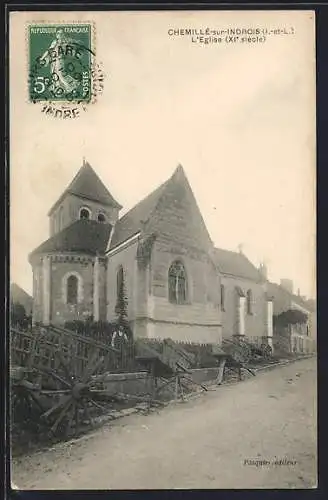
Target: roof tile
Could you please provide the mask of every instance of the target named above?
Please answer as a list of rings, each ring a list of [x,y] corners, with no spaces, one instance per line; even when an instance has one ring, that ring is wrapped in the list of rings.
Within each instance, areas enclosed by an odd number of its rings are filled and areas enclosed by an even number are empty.
[[[117,207],[118,208],[122,208],[120,204],[115,200],[98,176],[89,163],[85,162],[64,192],[50,210],[48,215],[50,215],[60,202],[68,193],[91,200],[96,201],[104,205]]]
[[[231,275],[254,281],[259,282],[263,281],[263,277],[259,271],[249,260],[245,255],[239,252],[235,252],[222,249],[218,248],[214,248],[214,259],[219,271],[223,274]]]
[[[112,226],[110,224],[106,224],[91,220],[78,220],[67,227],[44,242],[31,253],[30,256],[43,253],[60,252],[79,252],[94,255],[98,253],[102,254],[105,252],[108,242]]]
[[[111,244],[112,249],[135,234],[142,229],[143,223],[149,219],[150,215],[156,206],[168,181],[166,181],[154,191],[136,205],[122,217],[116,223]]]
[[[180,164],[175,170],[172,176],[122,217],[116,224],[111,245],[112,249],[141,230],[149,231],[153,233],[158,231],[170,237],[173,237],[174,228],[171,219],[175,202],[185,197],[184,205],[188,213],[189,218],[192,217],[192,222],[194,230],[190,231],[193,235],[193,240],[197,240],[197,245],[207,249],[211,246],[211,241],[208,232],[189,183],[182,166]],[[185,240],[187,231],[180,234],[182,240]],[[150,220],[150,225],[145,225]]]

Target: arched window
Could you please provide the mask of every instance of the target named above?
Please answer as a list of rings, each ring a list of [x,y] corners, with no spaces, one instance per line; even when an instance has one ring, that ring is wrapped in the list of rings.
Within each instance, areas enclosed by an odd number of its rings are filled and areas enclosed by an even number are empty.
[[[69,271],[63,276],[62,281],[62,300],[64,304],[73,305],[77,305],[83,301],[83,280],[80,274],[74,271]]]
[[[187,299],[187,278],[185,269],[182,263],[176,260],[171,266],[169,270],[169,277],[168,275],[169,283],[169,301],[173,303],[180,304],[186,303]]]
[[[74,305],[78,304],[78,280],[76,276],[72,275],[68,277],[67,282],[67,304]]]
[[[253,300],[252,296],[252,292],[253,291],[249,290],[247,292],[247,314],[252,314],[252,304]]]
[[[220,300],[221,310],[224,311],[225,309],[225,289],[224,285],[221,285],[220,288]]]
[[[97,218],[98,222],[104,222],[102,223],[106,222],[106,218],[104,214],[103,213],[99,213]]]
[[[84,219],[87,220],[91,218],[91,213],[89,209],[85,207],[84,207],[80,209],[79,216],[80,219]]]

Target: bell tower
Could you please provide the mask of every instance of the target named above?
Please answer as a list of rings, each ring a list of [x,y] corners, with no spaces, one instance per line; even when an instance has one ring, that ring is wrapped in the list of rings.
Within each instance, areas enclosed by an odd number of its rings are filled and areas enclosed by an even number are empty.
[[[33,272],[33,322],[64,324],[74,320],[83,320],[91,317],[96,321],[106,319],[106,305],[107,301],[106,276],[107,263],[106,250],[115,224],[118,218],[121,206],[113,197],[90,165],[84,160],[82,166],[72,181],[48,213],[50,220],[50,237],[30,253],[29,259]]]
[[[48,213],[50,221],[50,235],[51,237],[79,219],[90,220],[94,220],[100,223],[107,223],[114,225],[118,218],[120,209],[123,207],[116,201],[87,161],[83,158],[83,164],[78,172],[70,184],[52,207]]]

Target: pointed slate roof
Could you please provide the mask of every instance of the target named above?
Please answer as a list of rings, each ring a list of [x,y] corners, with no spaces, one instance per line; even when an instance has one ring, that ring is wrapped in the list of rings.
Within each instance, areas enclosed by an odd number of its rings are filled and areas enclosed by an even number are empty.
[[[116,207],[120,209],[122,207],[113,197],[88,162],[84,161],[83,165],[67,188],[50,210],[48,214],[49,216],[68,193],[90,200],[96,201],[104,205]]]
[[[84,253],[92,255],[96,255],[97,253],[104,254],[108,243],[112,226],[109,224],[100,223],[93,220],[86,220],[82,219],[76,221],[44,242],[31,253],[30,258],[35,255],[44,253],[67,252],[71,252]]]
[[[197,220],[198,226],[209,243],[211,241],[204,222],[198,207],[191,188],[183,168],[180,164],[175,170],[172,176],[129,211],[116,223],[113,236],[111,243],[111,248],[115,247],[130,237],[136,234],[143,229],[148,222],[155,218],[155,215],[164,211],[166,205],[172,201],[172,196],[166,199],[166,195],[173,192],[174,188],[180,188],[189,194],[192,199],[193,206],[195,207],[193,214]],[[168,227],[171,222],[168,219]]]
[[[150,215],[156,206],[161,195],[168,181],[166,181],[136,205],[121,218],[118,221],[115,226],[113,237],[111,243],[111,248],[115,247],[137,233],[142,229],[144,223],[149,219]]]
[[[230,251],[218,248],[214,248],[214,259],[216,264],[219,271],[223,274],[234,276],[250,280],[257,282],[263,282],[263,277],[259,271],[249,260],[243,253]]]

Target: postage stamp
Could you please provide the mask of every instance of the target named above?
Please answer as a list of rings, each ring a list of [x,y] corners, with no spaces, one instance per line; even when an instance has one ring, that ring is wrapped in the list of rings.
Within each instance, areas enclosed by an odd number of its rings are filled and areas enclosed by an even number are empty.
[[[72,102],[89,103],[92,95],[92,55],[94,55],[92,47],[92,24],[32,24],[28,26],[29,62],[29,100],[33,102]]]

